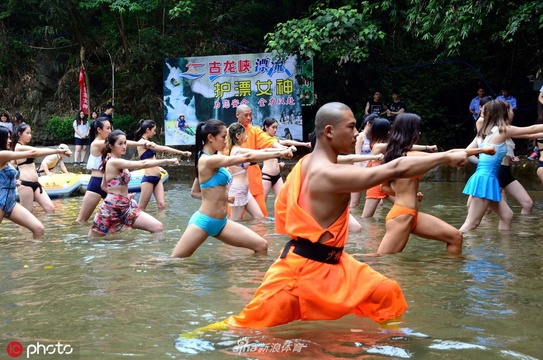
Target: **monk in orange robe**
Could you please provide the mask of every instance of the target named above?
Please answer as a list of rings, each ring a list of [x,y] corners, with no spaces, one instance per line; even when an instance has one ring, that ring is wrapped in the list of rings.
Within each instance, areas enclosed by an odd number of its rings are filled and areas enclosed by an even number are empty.
[[[328,103],[318,110],[315,121],[316,144],[312,153],[300,160],[289,175],[277,198],[275,212],[277,232],[288,234],[291,238],[278,258],[267,271],[262,284],[257,290],[252,301],[239,314],[200,329],[226,329],[233,327],[262,328],[284,324],[296,320],[333,320],[349,314],[367,317],[379,323],[396,318],[408,308],[399,285],[343,251],[348,235],[349,203],[351,193],[365,190],[389,179],[417,176],[440,164],[447,163],[465,167],[467,157],[465,152],[446,152],[427,155],[423,161],[414,157],[404,157],[374,168],[366,168],[337,164],[337,155],[352,153],[358,133],[354,116],[349,107],[341,103]]]

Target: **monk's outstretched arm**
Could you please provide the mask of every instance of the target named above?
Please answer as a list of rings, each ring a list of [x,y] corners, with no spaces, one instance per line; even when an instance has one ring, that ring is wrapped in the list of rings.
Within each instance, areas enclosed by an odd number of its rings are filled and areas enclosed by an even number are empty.
[[[326,190],[337,193],[352,192],[359,192],[385,182],[392,179],[414,177],[425,173],[435,167],[442,164],[447,164],[460,167],[465,166],[467,155],[465,151],[448,151],[429,154],[425,154],[425,156],[412,156],[402,157],[385,164],[375,167],[365,168],[337,165],[327,171],[323,178],[328,180],[320,184],[326,184]]]

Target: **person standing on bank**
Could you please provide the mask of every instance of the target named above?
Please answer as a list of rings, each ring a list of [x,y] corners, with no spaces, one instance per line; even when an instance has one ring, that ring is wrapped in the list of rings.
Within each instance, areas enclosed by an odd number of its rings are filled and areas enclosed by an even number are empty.
[[[284,146],[280,144],[278,140],[271,137],[262,131],[262,129],[256,126],[251,125],[252,119],[252,110],[248,105],[242,104],[236,108],[236,117],[238,121],[246,130],[247,139],[242,147],[255,150],[264,149],[272,147],[279,148],[284,148]],[[262,173],[259,165],[255,163],[250,165],[247,170],[247,172],[249,179],[249,190],[256,201],[265,217],[269,216],[268,215],[262,182]]]
[[[71,152],[65,149],[51,149],[47,148],[41,149],[27,147],[29,150],[11,151],[11,132],[6,127],[0,127],[0,224],[5,217],[6,218],[17,224],[29,229],[32,233],[35,239],[43,236],[45,229],[43,225],[27,208],[16,202],[16,181],[17,171],[10,163],[14,161],[39,157],[54,154],[63,155]]]
[[[87,147],[90,143],[89,138],[89,130],[90,130],[87,117],[83,110],[79,110],[78,114],[76,118],[73,123],[73,127],[75,132],[74,136],[75,144],[74,160],[73,161],[74,166],[82,165],[86,165],[85,159]],[[82,160],[79,163],[78,159]],[[81,155],[81,157],[78,156]]]
[[[42,187],[38,181],[38,174],[34,162],[34,157],[29,157],[21,161],[16,161],[19,172],[19,178],[21,185],[18,190],[19,194],[20,202],[28,211],[33,212],[34,200],[43,208],[46,213],[52,213],[55,209],[51,200],[47,194],[43,191]],[[23,151],[36,150],[37,149],[28,145],[32,139],[31,127],[27,123],[22,123],[17,127],[12,139],[11,146],[12,150],[16,152]],[[55,151],[50,151],[47,155],[57,152],[71,156],[72,152],[68,149],[58,149]]]
[[[112,123],[112,119],[114,110],[114,106],[112,104],[108,103],[105,108],[104,111],[99,117],[107,117],[109,121],[111,125]]]
[[[13,132],[13,125],[11,122],[9,115],[5,112],[0,115],[0,126],[6,127],[12,134]]]
[[[474,121],[475,121],[479,118],[480,112],[480,102],[483,98],[485,96],[485,92],[484,88],[480,87],[477,91],[477,96],[472,99],[469,106],[469,112],[470,112],[472,116]]]
[[[144,212],[153,194],[157,204],[158,210],[165,210],[166,206],[165,201],[164,186],[161,179],[161,173],[165,171],[159,166],[146,168],[141,183],[141,192],[138,205]],[[167,146],[156,145],[151,149],[139,145],[137,149],[140,160],[156,160],[156,155],[157,151],[180,155],[187,157],[191,157],[191,152],[178,150]],[[141,119],[138,123],[134,138],[137,141],[141,143],[149,142],[156,134],[156,124],[153,120],[147,119]]]

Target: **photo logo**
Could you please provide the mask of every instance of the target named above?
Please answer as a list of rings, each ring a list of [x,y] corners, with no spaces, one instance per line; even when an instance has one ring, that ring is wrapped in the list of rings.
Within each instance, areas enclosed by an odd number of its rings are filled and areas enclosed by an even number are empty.
[[[71,345],[58,342],[55,344],[48,344],[37,342],[35,343],[31,343],[26,346],[26,359],[30,358],[34,355],[70,355],[74,353],[74,349]],[[13,358],[17,358],[21,356],[25,351],[25,347],[19,341],[13,341],[8,344],[6,348],[6,352],[9,356]]]
[[[13,358],[17,358],[18,357],[22,354],[24,350],[23,345],[19,342],[15,341],[11,341],[7,346],[6,351],[9,356]]]

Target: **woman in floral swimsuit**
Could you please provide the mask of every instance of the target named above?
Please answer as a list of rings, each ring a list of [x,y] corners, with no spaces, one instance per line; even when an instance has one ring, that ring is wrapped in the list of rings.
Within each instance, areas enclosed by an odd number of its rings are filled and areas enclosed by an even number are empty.
[[[132,194],[128,194],[128,184],[130,180],[129,169],[136,169],[162,166],[168,164],[179,165],[179,161],[175,158],[170,159],[131,161],[120,158],[126,153],[127,143],[125,134],[119,130],[114,130],[108,135],[102,157],[102,164],[101,168],[104,173],[102,180],[102,189],[107,192],[107,196],[99,208],[89,232],[89,237],[103,236],[120,232],[124,227],[146,230],[152,233],[162,232],[163,227],[162,223],[150,215],[140,210]]]

